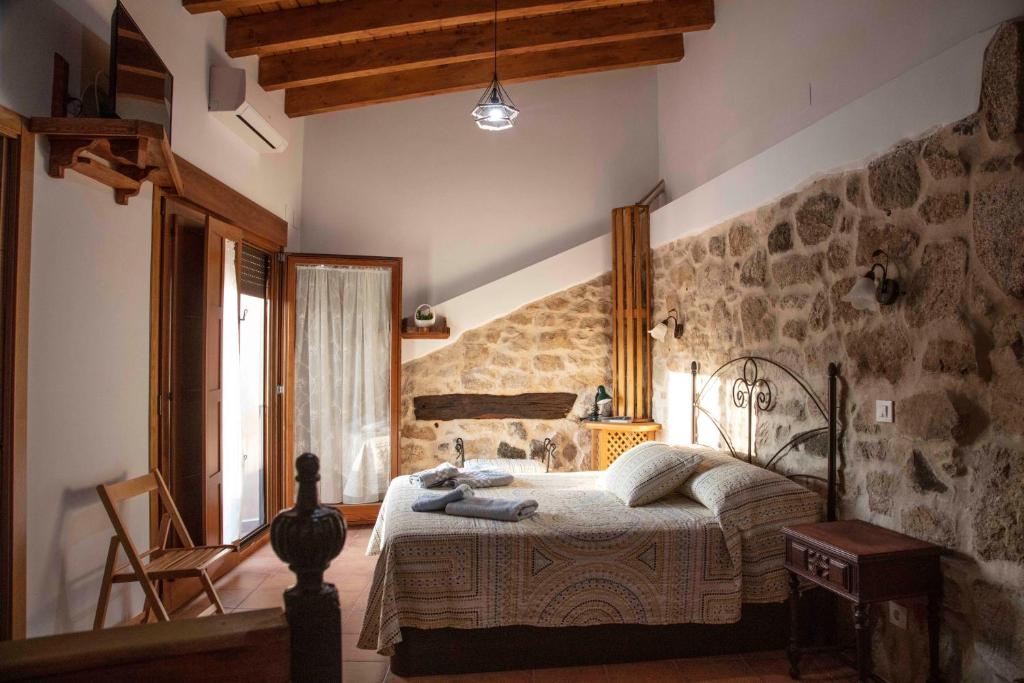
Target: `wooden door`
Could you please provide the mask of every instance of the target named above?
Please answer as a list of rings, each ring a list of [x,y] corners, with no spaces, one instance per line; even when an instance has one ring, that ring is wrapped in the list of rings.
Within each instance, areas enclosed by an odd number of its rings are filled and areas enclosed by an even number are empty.
[[[390,477],[398,476],[399,468],[399,438],[401,371],[401,338],[400,334],[402,295],[402,259],[398,257],[379,257],[312,254],[287,254],[285,271],[284,330],[283,346],[285,354],[284,453],[288,464],[285,471],[290,471],[295,457],[295,366],[297,269],[303,266],[339,266],[388,268],[391,274],[390,379]],[[379,510],[379,503],[367,504],[338,505],[349,524],[373,524]],[[285,500],[289,503],[294,500],[293,479],[288,476]]]
[[[203,326],[204,330],[203,377],[204,420],[203,425],[204,544],[220,544],[222,521],[221,510],[222,504],[221,431],[222,381],[222,339],[225,236],[215,229],[213,219],[208,219],[205,245],[204,296]]]
[[[157,433],[159,444],[157,466],[164,474],[192,540],[200,543],[205,539],[204,428],[205,412],[203,368],[206,331],[204,326],[205,290],[206,215],[175,200],[163,200],[162,217],[160,292],[159,361],[157,370],[159,423]],[[158,508],[154,521],[167,511]]]
[[[167,476],[171,491],[193,541],[200,545],[221,543],[222,515],[221,435],[223,304],[225,239],[238,239],[238,230],[181,202],[167,200],[163,212],[165,227],[162,246],[160,364],[158,371],[160,390],[159,402],[161,418],[158,433],[160,448],[159,467]]]
[[[158,229],[154,236],[155,299],[152,327],[154,356],[152,362],[154,420],[150,429],[155,456],[151,461],[163,473],[190,536],[196,544],[213,544],[221,541],[223,511],[221,441],[222,315],[226,240],[233,240],[238,247],[245,240],[270,248],[261,241],[248,239],[241,229],[210,216],[205,211],[180,198],[160,196]],[[163,603],[172,610],[188,602],[202,590],[198,581],[175,581],[162,586]],[[271,516],[280,508],[278,450],[267,450],[273,483],[268,485],[267,513]],[[151,537],[155,538],[163,510],[155,500],[151,516]],[[237,556],[214,567],[214,576],[219,576],[237,563]],[[280,300],[279,285],[271,288],[272,301]],[[277,353],[277,338],[268,340],[272,352]],[[280,401],[274,401],[273,410],[280,411]],[[272,316],[277,316],[277,305],[271,305]],[[267,396],[279,397],[268,388]],[[278,375],[268,381],[276,384]]]
[[[239,229],[213,217],[207,216],[206,227],[204,282],[204,312],[203,391],[204,403],[203,440],[204,504],[204,544],[223,543],[222,444],[223,310],[226,240],[233,240],[239,248],[242,235]]]

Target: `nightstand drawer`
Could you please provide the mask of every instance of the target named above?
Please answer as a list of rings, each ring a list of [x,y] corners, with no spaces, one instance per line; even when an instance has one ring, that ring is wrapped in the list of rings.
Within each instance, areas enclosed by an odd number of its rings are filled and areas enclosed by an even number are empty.
[[[848,592],[853,590],[852,574],[850,566],[846,561],[834,557],[820,549],[791,540],[787,540],[787,559],[790,566],[805,572]]]

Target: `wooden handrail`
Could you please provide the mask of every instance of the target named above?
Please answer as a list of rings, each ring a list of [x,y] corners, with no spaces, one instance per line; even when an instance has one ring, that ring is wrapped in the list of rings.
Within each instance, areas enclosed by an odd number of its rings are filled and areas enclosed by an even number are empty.
[[[237,680],[239,668],[245,668],[247,683],[287,680],[290,660],[289,628],[282,610],[275,608],[210,617],[73,633],[14,641],[0,642],[0,681],[93,680],[116,681],[143,680],[195,680],[196,671],[203,671],[205,681]]]
[[[661,179],[653,189],[649,192],[637,203],[638,205],[649,206],[653,202],[656,197],[665,192],[666,187],[665,180]]]

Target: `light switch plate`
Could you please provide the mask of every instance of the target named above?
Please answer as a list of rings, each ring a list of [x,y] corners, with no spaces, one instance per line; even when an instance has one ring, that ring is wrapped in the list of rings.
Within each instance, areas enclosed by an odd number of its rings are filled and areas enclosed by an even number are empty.
[[[877,423],[892,423],[894,420],[894,406],[893,401],[885,400],[876,400],[876,414],[875,418]]]

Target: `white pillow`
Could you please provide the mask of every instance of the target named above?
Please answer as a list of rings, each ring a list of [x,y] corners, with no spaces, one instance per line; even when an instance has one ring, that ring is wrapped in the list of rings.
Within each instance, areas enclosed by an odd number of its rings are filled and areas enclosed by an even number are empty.
[[[545,472],[545,465],[541,462],[536,460],[523,458],[488,458],[486,459],[469,459],[465,461],[465,468],[469,470],[479,470],[483,469],[498,470],[513,474],[533,474]]]
[[[604,478],[605,488],[613,493],[629,507],[638,507],[654,502],[676,490],[694,471],[702,460],[702,454],[696,450],[656,442],[645,442],[625,452],[609,466]]]

